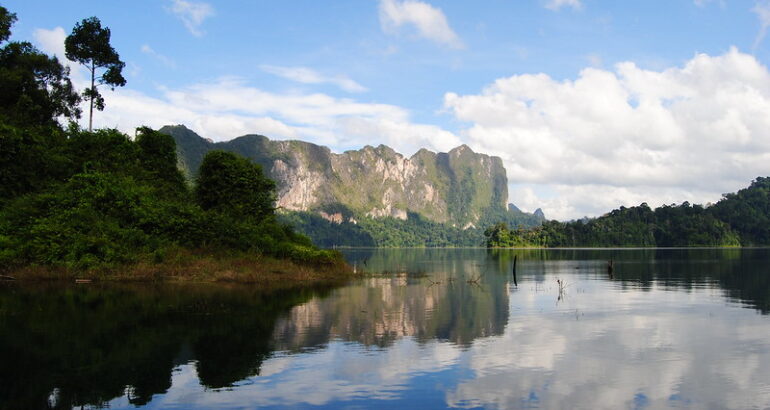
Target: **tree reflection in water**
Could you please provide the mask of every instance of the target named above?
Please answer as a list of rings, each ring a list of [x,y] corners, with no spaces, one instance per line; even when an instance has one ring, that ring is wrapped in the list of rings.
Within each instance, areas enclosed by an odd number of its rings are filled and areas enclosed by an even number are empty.
[[[143,406],[171,388],[174,368],[194,373],[204,391],[194,391],[200,400],[212,389],[230,388],[240,381],[258,376],[269,358],[274,374],[259,377],[268,384],[235,390],[235,397],[260,397],[268,403],[309,403],[302,386],[319,387],[319,377],[336,377],[318,403],[346,402],[357,395],[344,389],[380,391],[380,382],[389,385],[391,395],[407,401],[426,396],[426,391],[409,391],[408,380],[443,371],[447,392],[429,392],[449,405],[466,402],[480,404],[519,397],[528,390],[507,389],[515,396],[501,396],[495,383],[511,387],[513,381],[533,381],[541,374],[543,387],[557,379],[567,387],[586,381],[569,377],[576,368],[624,369],[629,388],[646,377],[634,355],[685,357],[717,356],[711,349],[734,340],[745,344],[760,362],[765,360],[750,331],[740,338],[727,336],[735,319],[721,320],[687,311],[687,306],[703,306],[720,314],[739,315],[733,310],[716,310],[723,298],[766,315],[770,312],[770,249],[509,250],[459,249],[413,249],[405,250],[352,250],[347,257],[373,274],[342,288],[267,292],[240,285],[122,285],[0,284],[0,409],[67,408],[86,405],[105,406],[118,396],[128,404]],[[347,370],[369,371],[381,365],[388,376],[365,376],[372,384],[355,384]],[[668,338],[663,350],[651,349],[637,333]],[[556,277],[568,281],[567,298],[558,307]],[[680,341],[698,329],[705,329],[696,346]],[[305,363],[310,373],[289,367],[275,374],[280,363]],[[518,288],[513,286],[512,264],[517,257]],[[681,294],[698,296],[700,305],[690,305]],[[648,327],[628,329],[628,317]],[[654,360],[644,364],[654,374],[661,364]],[[717,336],[707,331],[718,324],[725,327]],[[614,271],[611,278],[607,271],[607,262],[613,259]],[[355,346],[373,350],[375,357],[362,352]],[[299,389],[291,402],[289,398],[292,388]],[[735,364],[723,357],[724,368]],[[693,327],[693,323],[707,323],[709,327]],[[717,302],[704,297],[715,293]],[[679,359],[670,363],[692,365]],[[690,329],[681,336],[676,329]],[[615,363],[625,358],[633,363]]]
[[[163,286],[115,285],[62,286],[57,284],[35,285],[4,284],[0,294],[0,409],[67,408],[85,405],[102,406],[114,398],[126,395],[132,405],[148,404],[154,394],[166,392],[171,385],[171,371],[177,365],[194,360],[201,385],[210,388],[225,387],[245,378],[259,374],[261,362],[271,354],[271,338],[276,319],[293,307],[329,290],[288,290],[268,293],[242,286],[230,287],[218,285],[167,285]]]

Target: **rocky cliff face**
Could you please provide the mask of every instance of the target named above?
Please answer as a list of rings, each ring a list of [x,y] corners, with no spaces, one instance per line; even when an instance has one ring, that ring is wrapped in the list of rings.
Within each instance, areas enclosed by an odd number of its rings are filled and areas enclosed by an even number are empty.
[[[504,210],[508,194],[506,173],[500,158],[476,153],[463,144],[447,153],[435,153],[424,149],[408,158],[383,145],[335,154],[325,147],[301,141],[272,141],[261,135],[248,135],[226,142],[214,143],[204,139],[182,125],[163,127],[160,131],[172,135],[176,141],[180,165],[190,177],[195,174],[207,151],[218,149],[235,152],[245,156],[260,164],[270,177],[278,182],[278,206],[288,210],[321,212],[333,219],[348,219],[360,215],[406,219],[409,213],[416,213],[434,221],[454,224],[463,227],[475,226],[485,211],[492,210]]]

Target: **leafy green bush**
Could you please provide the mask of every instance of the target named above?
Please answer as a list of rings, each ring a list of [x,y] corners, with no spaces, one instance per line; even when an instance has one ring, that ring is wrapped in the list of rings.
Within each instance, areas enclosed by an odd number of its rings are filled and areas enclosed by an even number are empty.
[[[85,268],[100,264],[113,264],[133,261],[140,254],[151,249],[158,241],[137,226],[149,190],[131,179],[98,172],[76,174],[67,182],[50,191],[25,196],[13,202],[3,209],[2,216],[3,224],[0,229],[4,235],[10,238],[13,260],[44,264],[60,264],[70,267]]]
[[[248,218],[262,219],[274,213],[275,193],[275,183],[263,175],[261,166],[233,153],[222,151],[210,151],[204,158],[200,168],[195,191],[195,196],[200,206],[205,210],[210,210]]]

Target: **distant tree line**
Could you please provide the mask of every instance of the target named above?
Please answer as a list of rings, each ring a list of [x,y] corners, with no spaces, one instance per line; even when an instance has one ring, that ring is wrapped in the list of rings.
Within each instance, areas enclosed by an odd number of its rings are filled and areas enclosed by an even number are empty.
[[[642,247],[657,246],[661,247],[714,246],[770,246],[770,178],[758,177],[748,187],[726,195],[714,205],[706,207],[685,202],[680,205],[667,205],[652,209],[645,203],[631,208],[622,207],[598,218],[568,222],[549,221],[536,228],[510,228],[507,224],[501,223],[488,227],[485,233],[487,247]]]

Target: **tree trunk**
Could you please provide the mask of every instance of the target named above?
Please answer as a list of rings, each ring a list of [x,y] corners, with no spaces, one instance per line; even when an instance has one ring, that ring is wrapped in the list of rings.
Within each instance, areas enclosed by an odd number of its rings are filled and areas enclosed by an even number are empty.
[[[91,76],[91,96],[90,101],[89,124],[89,132],[92,132],[93,112],[94,101],[93,100],[95,96],[95,64],[92,59]]]

